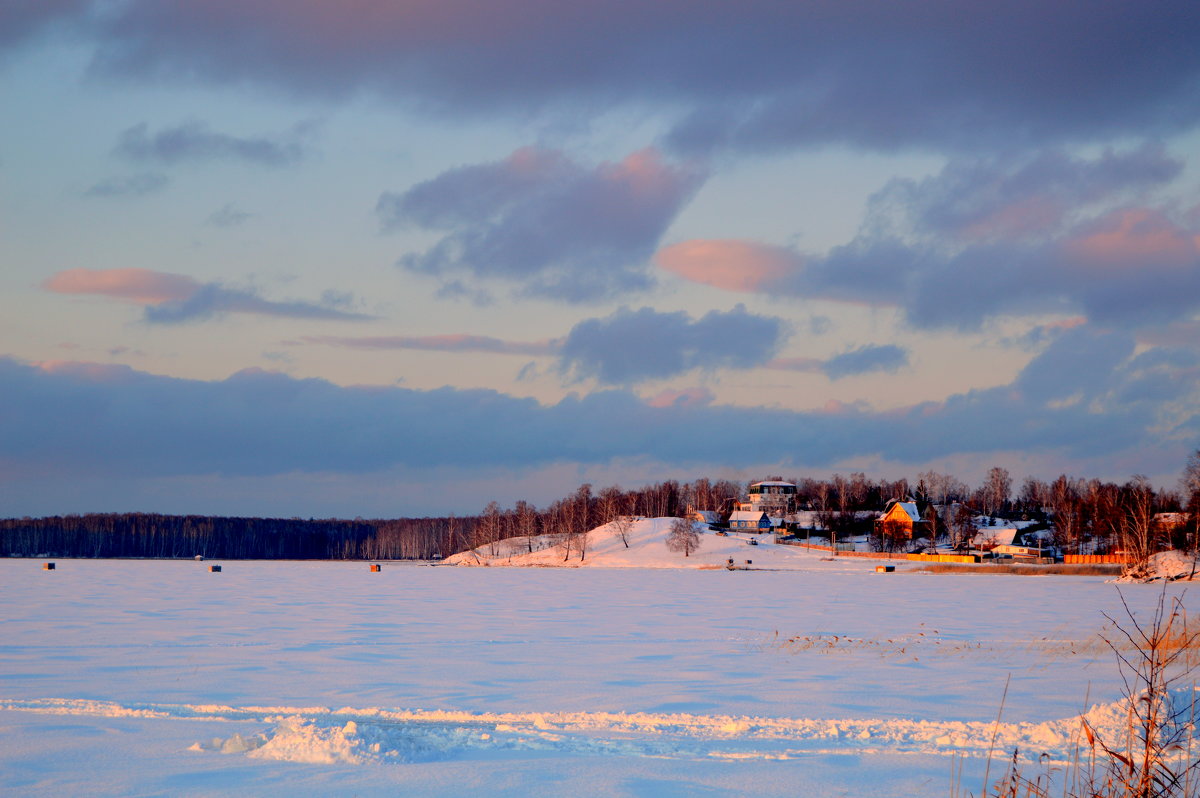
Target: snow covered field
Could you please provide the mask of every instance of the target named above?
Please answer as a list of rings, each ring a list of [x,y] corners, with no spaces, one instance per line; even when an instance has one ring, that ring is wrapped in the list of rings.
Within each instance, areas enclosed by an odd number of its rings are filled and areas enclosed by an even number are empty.
[[[0,791],[14,795],[342,794],[349,795],[883,796],[948,795],[954,751],[967,755],[963,786],[977,793],[1005,678],[1012,675],[998,745],[1066,760],[1083,709],[1102,727],[1119,716],[1120,681],[1111,656],[1096,642],[1106,612],[1121,615],[1117,586],[1092,577],[1030,577],[874,572],[874,560],[822,561],[818,554],[787,550],[790,570],[463,568],[386,564],[375,574],[363,563],[225,562],[223,573],[209,573],[207,562],[58,560],[57,571],[42,571],[40,561],[0,559]],[[1133,608],[1148,612],[1162,588],[1137,584],[1120,586]],[[704,536],[709,553],[728,542]]]

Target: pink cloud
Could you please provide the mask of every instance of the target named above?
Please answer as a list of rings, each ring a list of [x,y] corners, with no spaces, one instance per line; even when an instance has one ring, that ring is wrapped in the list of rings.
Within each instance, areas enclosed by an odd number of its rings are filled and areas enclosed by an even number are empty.
[[[134,268],[102,270],[80,269],[59,272],[43,282],[42,287],[52,293],[94,295],[127,300],[145,306],[144,317],[150,323],[175,323],[204,319],[223,313],[243,313],[277,317],[332,320],[364,320],[372,317],[346,309],[349,300],[329,291],[318,303],[298,301],[274,301],[263,299],[255,290],[228,288],[219,283],[201,283],[188,276]]]
[[[748,292],[760,291],[802,267],[801,257],[786,248],[730,239],[694,239],[660,249],[654,258],[660,267],[685,279],[729,291]]]
[[[655,196],[673,192],[680,176],[681,170],[668,164],[656,148],[649,147],[632,153],[620,162],[603,164],[597,171],[598,177],[604,180],[628,185],[634,195]]]
[[[1200,236],[1178,226],[1159,211],[1145,208],[1131,208],[1110,213],[1089,227],[1084,234],[1068,242],[1065,246],[1069,252],[1088,262],[1119,265],[1143,263],[1148,260],[1164,265],[1170,264],[1185,265],[1194,264],[1200,253]]]
[[[1001,207],[995,209],[983,217],[973,221],[960,231],[965,238],[984,240],[1005,236],[1029,236],[1043,233],[1054,228],[1065,215],[1068,209],[1063,201],[1043,194],[1021,198]]]
[[[33,363],[34,367],[47,374],[75,377],[88,382],[101,383],[112,383],[126,381],[137,373],[128,366],[115,364],[106,364],[84,361],[54,360],[47,360]]]
[[[200,287],[199,283],[187,276],[134,268],[95,270],[79,268],[57,273],[43,282],[42,287],[54,293],[99,295],[130,300],[142,304],[154,304],[185,301],[194,295]]]
[[[679,390],[665,390],[646,400],[646,404],[655,408],[676,407],[703,406],[713,403],[715,396],[709,389],[703,387],[693,387]]]
[[[1087,324],[1087,319],[1082,316],[1075,316],[1064,319],[1048,322],[1041,327],[1054,330],[1067,330]]]

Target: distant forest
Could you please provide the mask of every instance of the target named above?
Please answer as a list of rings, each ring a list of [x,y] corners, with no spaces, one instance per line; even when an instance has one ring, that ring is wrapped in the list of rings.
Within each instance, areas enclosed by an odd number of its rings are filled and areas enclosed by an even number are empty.
[[[747,483],[702,478],[691,482],[664,481],[628,491],[614,485],[595,492],[589,483],[540,510],[524,500],[507,509],[491,501],[479,515],[373,520],[235,518],[134,513],[74,515],[0,520],[0,557],[24,557],[284,559],[432,559],[517,537],[549,535],[578,546],[586,531],[624,516],[667,517],[685,515],[690,509],[711,510],[726,516],[746,493]],[[930,471],[919,474],[917,480],[871,481],[863,473],[835,474],[829,479],[795,478],[797,507],[811,511],[820,528],[847,534],[870,531],[870,514],[882,510],[889,500],[911,498],[935,507],[955,508],[935,535],[954,535],[955,518],[979,515],[1037,519],[1053,530],[1054,543],[1064,550],[1081,550],[1085,543],[1100,551],[1138,539],[1142,548],[1195,547],[1200,513],[1200,453],[1189,457],[1177,490],[1155,490],[1145,478],[1137,476],[1122,484],[1060,476],[1050,483],[1028,477],[1016,492],[1006,469],[992,468],[983,484],[973,489],[953,476]],[[1178,512],[1187,522],[1161,534],[1152,522],[1156,513]]]
[[[735,482],[699,480],[694,483],[663,482],[628,492],[612,486],[594,495],[590,485],[583,485],[569,496],[541,510],[522,500],[508,511],[491,502],[481,515],[369,520],[251,518],[135,513],[73,515],[0,520],[0,557],[166,558],[265,559],[432,559],[512,537],[562,532],[573,536],[622,515],[674,516],[698,499],[713,506],[728,505],[743,492],[744,486]]]

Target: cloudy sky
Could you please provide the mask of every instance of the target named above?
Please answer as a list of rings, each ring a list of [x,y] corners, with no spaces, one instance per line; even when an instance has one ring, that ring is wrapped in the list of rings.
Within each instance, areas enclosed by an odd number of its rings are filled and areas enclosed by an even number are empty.
[[[296,516],[387,516],[476,511],[489,500],[546,502],[583,481],[630,486],[663,478],[801,476],[858,470],[889,479],[934,467],[975,483],[992,464],[1046,479],[1065,473],[1122,480],[1141,472],[1170,487],[1200,438],[1200,23],[1194,2],[780,2],[465,0],[299,3],[276,0],[15,0],[0,9],[0,515],[129,510]]]

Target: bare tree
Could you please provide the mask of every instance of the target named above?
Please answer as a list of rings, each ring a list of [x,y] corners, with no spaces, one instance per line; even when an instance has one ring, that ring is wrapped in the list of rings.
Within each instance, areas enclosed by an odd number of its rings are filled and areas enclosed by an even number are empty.
[[[1183,505],[1187,512],[1187,525],[1186,534],[1189,546],[1194,551],[1200,548],[1200,448],[1190,454],[1180,481],[1180,489]]]
[[[589,541],[592,518],[592,502],[591,487],[590,483],[585,483],[578,488],[571,501],[572,509],[571,534],[576,549],[579,553],[580,562],[585,560]]]
[[[909,528],[896,520],[891,519],[876,523],[870,542],[875,551],[892,552],[906,548],[909,542]]]
[[[535,507],[524,500],[516,502],[515,513],[516,535],[525,537],[527,550],[531,554],[533,550],[533,542],[536,532],[537,513]]]
[[[696,509],[703,510],[714,510],[714,492],[713,487],[707,478],[699,478],[691,485],[691,493]]]
[[[936,504],[945,505],[956,500],[964,500],[967,496],[967,486],[955,477],[930,470],[918,475],[919,482],[924,484],[929,499]]]
[[[687,558],[691,552],[698,550],[701,542],[700,534],[696,531],[695,523],[688,519],[678,518],[673,521],[666,542],[667,548],[673,552],[683,552]]]
[[[1074,539],[1077,554],[1081,552],[1084,527],[1084,511],[1079,482],[1061,474],[1050,486],[1050,504],[1053,515],[1054,543],[1061,548],[1066,546],[1067,542]]]
[[[611,523],[613,530],[620,539],[626,548],[629,548],[629,537],[634,521],[633,516],[623,513],[616,516]]]
[[[1157,550],[1156,530],[1154,522],[1154,491],[1145,475],[1137,475],[1124,487],[1127,495],[1123,529],[1124,547],[1131,556],[1131,567],[1136,568],[1143,565]]]
[[[1050,502],[1048,498],[1049,494],[1049,489],[1046,483],[1033,477],[1027,477],[1021,486],[1020,501],[1026,511],[1041,512]]]
[[[458,531],[458,520],[453,513],[448,517],[446,530],[447,544],[446,556],[456,553],[460,550],[460,541]]]
[[[501,515],[499,506],[496,501],[490,501],[486,507],[478,528],[476,546],[487,544],[489,548],[489,554],[494,557],[498,552],[498,545],[501,535]]]
[[[959,549],[969,548],[972,539],[976,533],[975,519],[974,512],[966,505],[960,503],[954,505],[950,516],[949,523],[954,541],[954,548]]]
[[[848,501],[854,509],[861,509],[862,504],[866,501],[870,491],[870,484],[863,472],[853,472],[847,482],[846,487]]]
[[[610,486],[601,491],[598,498],[598,512],[597,525],[603,525],[611,522],[621,514],[624,498],[621,489],[617,486]]]
[[[1180,480],[1180,486],[1183,498],[1189,508],[1194,512],[1200,511],[1200,448],[1190,454],[1186,463],[1185,468]]]
[[[576,504],[570,500],[561,500],[555,503],[556,513],[556,536],[564,551],[563,562],[569,560],[571,553],[575,546],[577,533]]]
[[[1081,486],[1081,496],[1078,527],[1089,529],[1097,551],[1110,551],[1118,547],[1123,533],[1123,518],[1121,488],[1111,483],[1104,483],[1098,480],[1091,480]]]
[[[995,516],[1008,502],[1011,494],[1012,482],[1008,471],[1000,467],[994,467],[989,470],[983,493],[985,501],[985,512],[990,516]]]

